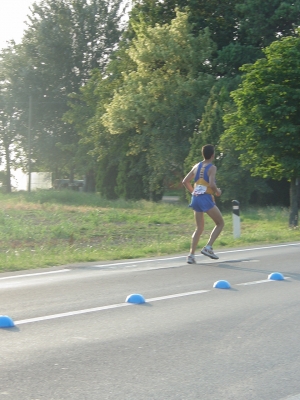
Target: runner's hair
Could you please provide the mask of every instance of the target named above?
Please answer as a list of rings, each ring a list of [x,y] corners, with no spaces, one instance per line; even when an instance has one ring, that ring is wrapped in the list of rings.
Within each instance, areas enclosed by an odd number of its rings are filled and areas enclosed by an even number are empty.
[[[210,159],[214,153],[215,149],[214,151],[214,146],[210,144],[209,144],[202,146],[202,154],[205,160]]]

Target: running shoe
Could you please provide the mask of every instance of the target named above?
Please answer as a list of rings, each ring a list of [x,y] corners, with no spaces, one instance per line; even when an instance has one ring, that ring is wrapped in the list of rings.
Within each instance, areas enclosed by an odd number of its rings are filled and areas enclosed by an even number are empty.
[[[187,258],[187,263],[190,264],[196,264],[195,256],[193,255],[189,255]]]
[[[201,251],[202,254],[209,257],[213,259],[219,259],[219,257],[214,253],[212,248],[210,248],[204,247]]]

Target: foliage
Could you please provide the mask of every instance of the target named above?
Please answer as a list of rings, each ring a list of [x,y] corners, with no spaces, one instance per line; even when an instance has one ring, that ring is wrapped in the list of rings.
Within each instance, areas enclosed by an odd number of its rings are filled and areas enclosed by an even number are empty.
[[[5,186],[7,191],[11,193],[11,169],[15,167],[27,165],[27,161],[26,152],[28,155],[28,148],[27,144],[28,138],[27,130],[24,126],[24,113],[19,102],[22,98],[20,91],[23,82],[22,75],[24,65],[20,57],[17,56],[17,47],[12,42],[8,47],[2,51],[0,62],[0,137],[1,157],[3,157],[6,173],[6,179]],[[27,139],[25,144],[24,136]]]
[[[214,81],[209,73],[210,67],[209,61],[213,48],[213,44],[210,39],[207,30],[196,37],[192,35],[186,14],[178,12],[177,16],[169,25],[141,28],[128,51],[129,56],[137,64],[137,70],[129,72],[124,74],[124,82],[115,93],[113,99],[106,107],[107,111],[102,120],[109,132],[116,135],[126,135],[129,139],[129,150],[127,154],[135,156],[144,153],[146,154],[148,172],[147,179],[150,192],[156,193],[160,191],[163,179],[174,171],[182,171],[182,163],[188,151],[188,139],[191,135],[203,110],[206,94]]]
[[[239,82],[239,67],[246,63],[251,63],[264,56],[262,49],[273,42],[279,36],[296,35],[295,27],[299,25],[299,16],[300,2],[289,2],[273,1],[259,2],[255,0],[249,0],[243,3],[239,2],[234,3],[232,10],[236,24],[236,29],[232,31],[233,36],[227,36],[227,43],[220,46],[217,40],[218,52],[213,61],[213,70],[217,72],[228,79],[219,79],[211,93],[203,114],[199,128],[193,135],[190,151],[185,163],[187,171],[193,163],[197,162],[201,156],[201,146],[207,143],[217,144],[217,157],[216,164],[219,168],[218,175],[218,184],[223,188],[223,195],[219,201],[226,202],[233,198],[238,198],[246,205],[254,192],[267,193],[271,190],[262,176],[253,178],[248,170],[249,166],[241,165],[239,158],[240,152],[233,143],[225,139],[220,147],[220,138],[224,133],[223,114],[234,112],[234,105],[228,95],[232,90],[236,90]]]
[[[78,93],[80,87],[86,83],[90,76],[91,70],[95,68],[104,69],[108,61],[108,57],[119,39],[121,31],[119,27],[121,0],[64,0],[58,1],[46,0],[40,3],[34,3],[31,10],[30,20],[21,45],[27,67],[25,71],[26,83],[23,90],[32,96],[33,120],[33,151],[36,168],[47,168],[59,175],[61,171],[68,172],[72,175],[75,171],[80,172],[86,164],[88,172],[92,163],[78,143],[79,139],[76,129],[62,120],[62,116],[68,109],[69,93]]]
[[[297,178],[300,174],[300,133],[299,129],[300,123],[300,86],[299,82],[300,74],[300,36],[296,37],[288,37],[274,42],[264,50],[266,58],[258,60],[252,65],[246,65],[241,69],[245,72],[242,83],[236,91],[231,93],[237,108],[236,111],[224,116],[228,127],[222,139],[223,144],[232,143],[241,152],[240,157],[242,164],[249,167],[253,175],[260,176],[264,178],[270,177],[277,180],[284,178],[291,180],[292,186],[291,205],[297,222],[297,193],[293,191],[293,187]]]
[[[220,145],[220,138],[224,131],[223,117],[225,110],[231,109],[232,105],[230,99],[230,89],[238,84],[232,79],[224,78],[215,84],[211,91],[209,99],[205,108],[199,128],[194,134],[190,141],[191,145],[189,154],[185,161],[185,174],[197,163],[202,160],[201,150],[203,145],[210,143],[214,145],[216,150],[216,156],[215,163],[218,169],[217,176],[218,185],[222,190],[222,196],[217,200],[221,203],[227,205],[231,204],[232,199],[238,199],[242,206],[248,205],[253,192],[266,193],[270,190],[265,182],[259,177],[253,179],[248,169],[242,166],[239,160],[239,154],[234,145],[230,146],[226,141],[226,148]]]
[[[176,16],[176,9],[182,12],[188,12],[189,21],[193,26],[193,31],[197,36],[201,30],[208,28],[212,34],[213,38],[219,49],[226,45],[231,41],[236,29],[236,21],[234,12],[237,1],[213,0],[208,1],[198,0],[167,0],[163,1],[153,0],[144,0],[140,1],[136,1],[135,5],[130,13],[129,30],[135,30],[137,25],[141,23],[154,27],[157,24],[169,24]]]
[[[280,0],[267,0],[262,2],[257,0],[235,0],[229,2],[225,0],[175,0],[137,0],[130,14],[129,25],[127,36],[131,38],[135,36],[136,25],[145,24],[152,27],[156,24],[170,23],[175,17],[177,8],[188,13],[189,21],[193,26],[193,31],[195,35],[207,27],[210,31],[212,39],[217,44],[217,52],[214,53],[213,70],[216,75],[232,77],[238,73],[239,67],[246,63],[252,63],[261,56],[261,49],[271,44],[280,35],[284,36],[295,35],[295,28],[300,25],[300,1],[288,0],[284,2]]]
[[[240,158],[244,165],[250,166],[252,174],[278,179],[296,177],[300,175],[300,162],[299,158],[300,148],[300,111],[299,107],[300,101],[300,38],[287,37],[275,42],[265,50],[266,58],[259,60],[252,65],[245,65],[242,69],[245,73],[242,84],[236,91],[231,93],[237,107],[236,111],[225,116],[225,120],[228,125],[223,141],[232,140],[238,149],[242,151]]]
[[[37,170],[52,170],[55,177],[85,175],[91,189],[94,185],[96,172],[98,190],[107,197],[160,199],[164,185],[179,182],[187,166],[198,160],[199,150],[204,142],[212,142],[218,146],[218,180],[225,188],[223,201],[236,194],[247,201],[253,186],[265,190],[260,179],[251,177],[246,167],[236,163],[240,152],[229,140],[221,151],[219,144],[224,128],[222,117],[232,106],[228,93],[236,88],[240,66],[264,57],[263,49],[279,37],[296,36],[296,27],[300,25],[300,0],[232,1],[218,0],[135,0],[129,16],[128,27],[122,36],[121,20],[126,2],[119,0],[45,0],[32,4],[28,28],[19,46],[12,44],[2,52],[0,60],[1,86],[2,123],[0,137],[1,156],[6,158],[7,169],[17,162],[28,169],[28,151],[31,147],[33,168]],[[28,139],[28,128],[30,109],[29,97],[32,97],[31,146]],[[241,172],[232,176],[232,168]],[[14,161],[9,157],[14,148]]]
[[[299,25],[300,11],[300,4],[299,0],[294,1],[268,0],[263,1],[257,0],[246,0],[248,1],[239,2],[236,8],[237,13],[241,16],[238,31],[238,40],[241,44],[250,45],[261,48],[265,48],[280,37],[291,36],[296,36],[296,30]]]

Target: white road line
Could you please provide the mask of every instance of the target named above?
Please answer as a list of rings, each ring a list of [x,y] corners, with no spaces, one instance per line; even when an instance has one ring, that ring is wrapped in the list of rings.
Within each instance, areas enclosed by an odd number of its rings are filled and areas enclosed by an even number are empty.
[[[254,281],[249,282],[236,284],[237,286],[242,285],[251,285],[263,283],[272,282],[278,282],[278,280],[268,279],[264,280]],[[287,279],[290,279],[290,277],[284,277],[285,281]]]
[[[272,281],[275,282],[272,280],[267,279],[265,280],[255,281],[243,283],[236,284],[237,286],[242,285],[251,285],[263,283],[272,282]]]
[[[281,400],[300,400],[300,394],[292,396],[285,397],[284,399]]]
[[[32,318],[16,321],[15,325],[27,324],[28,323],[37,322],[46,320],[55,319],[89,313],[124,307],[134,304],[131,303],[120,303],[116,304],[81,310],[68,312],[39,317]],[[210,292],[210,290],[199,290],[196,291],[180,293],[152,298],[145,300],[147,304],[148,303],[169,299],[176,298],[198,294]],[[237,284],[235,285],[251,285],[255,284],[271,282],[275,282],[275,280],[271,280],[267,279],[267,280],[256,281]],[[285,277],[286,280],[291,278]]]
[[[261,247],[245,249],[241,249],[231,250],[223,252],[217,252],[220,254],[232,253],[237,252],[252,251],[256,250],[260,250],[274,248],[286,247],[293,246],[300,246],[300,243],[287,243],[289,244],[274,245]]]
[[[168,261],[175,260],[184,259],[187,257],[185,256],[178,256],[174,257],[156,259],[136,260],[131,262],[125,261],[127,262],[122,262],[109,264],[105,264],[93,265],[94,268],[108,267],[113,266],[120,266],[124,265],[129,266],[129,265],[134,266],[137,264],[148,263],[146,262]],[[217,253],[219,254],[223,254],[239,252],[254,251],[275,248],[294,246],[300,246],[300,243],[292,243],[288,244],[275,245],[267,246],[254,248],[240,249],[231,250],[220,252]],[[196,255],[196,257],[206,257],[201,255],[200,255]]]
[[[164,258],[159,259],[155,259],[137,260],[130,262],[130,261],[115,263],[107,264],[93,265],[94,268],[108,267],[121,266],[123,265],[127,267],[135,267],[139,264],[150,262],[165,261],[184,259],[187,257],[185,256],[178,256],[174,257]],[[225,254],[230,253],[250,251],[274,248],[293,246],[300,246],[300,243],[290,243],[292,244],[287,244],[267,246],[263,247],[244,249],[239,249],[226,251],[222,252],[218,252],[218,254]],[[4,277],[0,277],[0,280],[12,279],[19,278],[23,278],[42,275],[53,274],[59,273],[68,272],[72,271],[72,269],[63,269],[63,270],[35,273],[19,275],[15,275]],[[195,257],[205,257],[202,255],[198,255]],[[256,262],[259,260],[252,260],[252,262]],[[156,269],[162,268],[161,266]],[[207,260],[210,261],[212,260]],[[219,260],[222,261],[224,260]]]
[[[12,279],[19,278],[25,278],[35,276],[45,275],[50,274],[62,273],[71,271],[71,269],[64,269],[62,270],[52,271],[36,273],[27,274],[19,275],[15,275],[3,277],[0,278],[0,280]]]
[[[200,291],[195,291],[191,292],[181,293],[172,295],[164,296],[148,299],[147,298],[147,302],[152,302],[159,301],[161,300],[174,298],[188,296],[196,294],[199,294],[208,292],[211,290],[198,290]]]
[[[91,267],[96,268],[104,267],[117,266],[123,266],[121,265],[130,266],[136,266],[136,264],[139,264],[149,262],[165,261],[186,258],[186,256],[179,256],[175,257],[166,258],[158,259],[154,259],[138,260],[131,262],[125,261],[127,262],[121,262],[117,263],[107,264],[94,265]]]
[[[88,309],[86,309],[75,311],[63,313],[51,315],[39,317],[26,319],[14,322],[16,326],[17,325],[25,324],[29,323],[42,321],[46,320],[55,319],[71,316],[82,314],[83,314],[111,309],[123,307],[133,304],[127,303],[119,303],[121,304],[117,304],[99,307]]]
[[[45,316],[40,317],[32,318],[16,321],[14,322],[16,326],[29,323],[61,318],[65,317],[78,315],[101,311],[129,306],[130,305],[135,305],[131,303],[121,303],[117,304],[87,309],[56,314]],[[200,290],[191,292],[181,293],[148,299],[146,301],[147,303],[174,298],[193,295],[198,294],[209,292],[211,290]]]

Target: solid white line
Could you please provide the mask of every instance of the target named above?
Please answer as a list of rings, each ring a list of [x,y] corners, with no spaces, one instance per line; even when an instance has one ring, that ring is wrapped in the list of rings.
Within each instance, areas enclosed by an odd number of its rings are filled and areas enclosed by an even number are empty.
[[[108,264],[93,265],[93,267],[98,268],[103,267],[116,266],[127,265],[131,265],[135,266],[135,264],[137,264],[149,262],[153,262],[170,260],[174,260],[184,258],[186,258],[186,256],[178,256],[176,257],[165,258],[159,259],[154,259],[138,260],[131,262],[123,262]]]
[[[94,268],[108,267],[113,266],[132,265],[150,262],[164,261],[177,260],[186,258],[186,256],[178,256],[174,257],[156,259],[136,260],[131,262],[125,261],[127,262],[123,262],[107,264],[93,265]],[[294,246],[300,246],[300,243],[290,243],[292,244],[288,244],[274,245],[261,247],[253,248],[241,249],[231,250],[220,252],[217,253],[219,254],[223,254],[239,252],[252,251],[262,250],[265,249],[276,248]],[[196,257],[200,257],[198,256],[205,257],[201,255],[200,255],[196,255]]]
[[[164,258],[158,259],[154,259],[138,260],[130,262],[124,262],[108,264],[94,265],[93,267],[97,268],[115,266],[128,265],[135,266],[138,264],[149,262],[165,261],[182,259],[187,257],[185,256],[177,256],[175,257]],[[23,278],[35,276],[51,274],[67,272],[72,271],[71,269],[63,269],[63,270],[35,273],[20,275],[16,275],[4,277],[0,277],[0,280],[12,279],[17,278]],[[274,245],[270,246],[262,247],[246,249],[239,249],[226,251],[222,252],[217,252],[220,254],[224,254],[237,252],[241,252],[257,250],[273,248],[285,247],[292,246],[299,246],[300,243],[293,243],[291,244]],[[195,257],[205,257],[201,255],[197,256]]]
[[[68,312],[39,317],[31,318],[18,321],[15,322],[15,325],[19,325],[29,323],[42,321],[46,320],[55,319],[89,313],[124,307],[135,304],[124,302],[126,303],[122,303],[99,307]],[[200,290],[196,291],[180,293],[152,298],[145,300],[147,303],[169,299],[176,298],[198,294],[210,292],[210,290]],[[250,285],[269,282],[275,282],[275,280],[271,280],[267,279],[267,280],[256,281],[237,284],[235,285]],[[288,276],[283,279],[290,279]]]
[[[300,246],[300,243],[290,243],[288,244],[275,245],[260,247],[255,248],[241,249],[232,250],[221,252],[217,252],[221,254],[222,254],[238,252],[250,251],[254,251],[258,250],[274,248],[286,247],[293,246]]]
[[[271,280],[267,279],[265,280],[255,281],[243,283],[236,284],[237,286],[240,285],[252,285],[257,284],[271,282],[275,280]]]
[[[61,318],[71,316],[99,311],[103,311],[104,310],[117,308],[124,307],[132,304],[130,303],[119,303],[121,304],[117,304],[99,307],[88,309],[86,309],[75,311],[63,313],[51,315],[40,317],[26,319],[18,321],[15,322],[15,325],[25,324],[27,323],[36,322],[53,319]]]
[[[148,299],[147,298],[147,302],[151,302],[174,298],[188,296],[196,294],[199,294],[208,292],[211,290],[198,290],[200,291],[196,291],[190,292],[182,293],[171,295],[164,296]]]
[[[72,271],[69,269],[62,269],[64,270],[50,271],[46,272],[34,273],[29,274],[8,276],[6,277],[1,277],[0,280],[12,279],[17,278],[25,278],[35,276],[45,275],[49,274],[53,274],[67,272]]]
[[[38,322],[46,320],[56,319],[65,317],[72,316],[94,312],[107,310],[110,309],[114,309],[128,306],[130,305],[135,305],[131,303],[121,303],[117,304],[87,309],[56,314],[45,316],[33,318],[26,319],[13,322],[17,325],[25,324],[34,322]],[[211,291],[209,290],[200,290],[191,292],[181,293],[159,297],[154,298],[145,300],[147,303],[157,301],[174,298],[204,293]]]
[[[278,280],[270,279],[265,279],[267,280],[262,280],[249,282],[236,284],[237,286],[240,285],[251,285],[263,283],[272,282],[278,282]],[[284,280],[289,279],[291,278],[289,277],[284,277]]]

